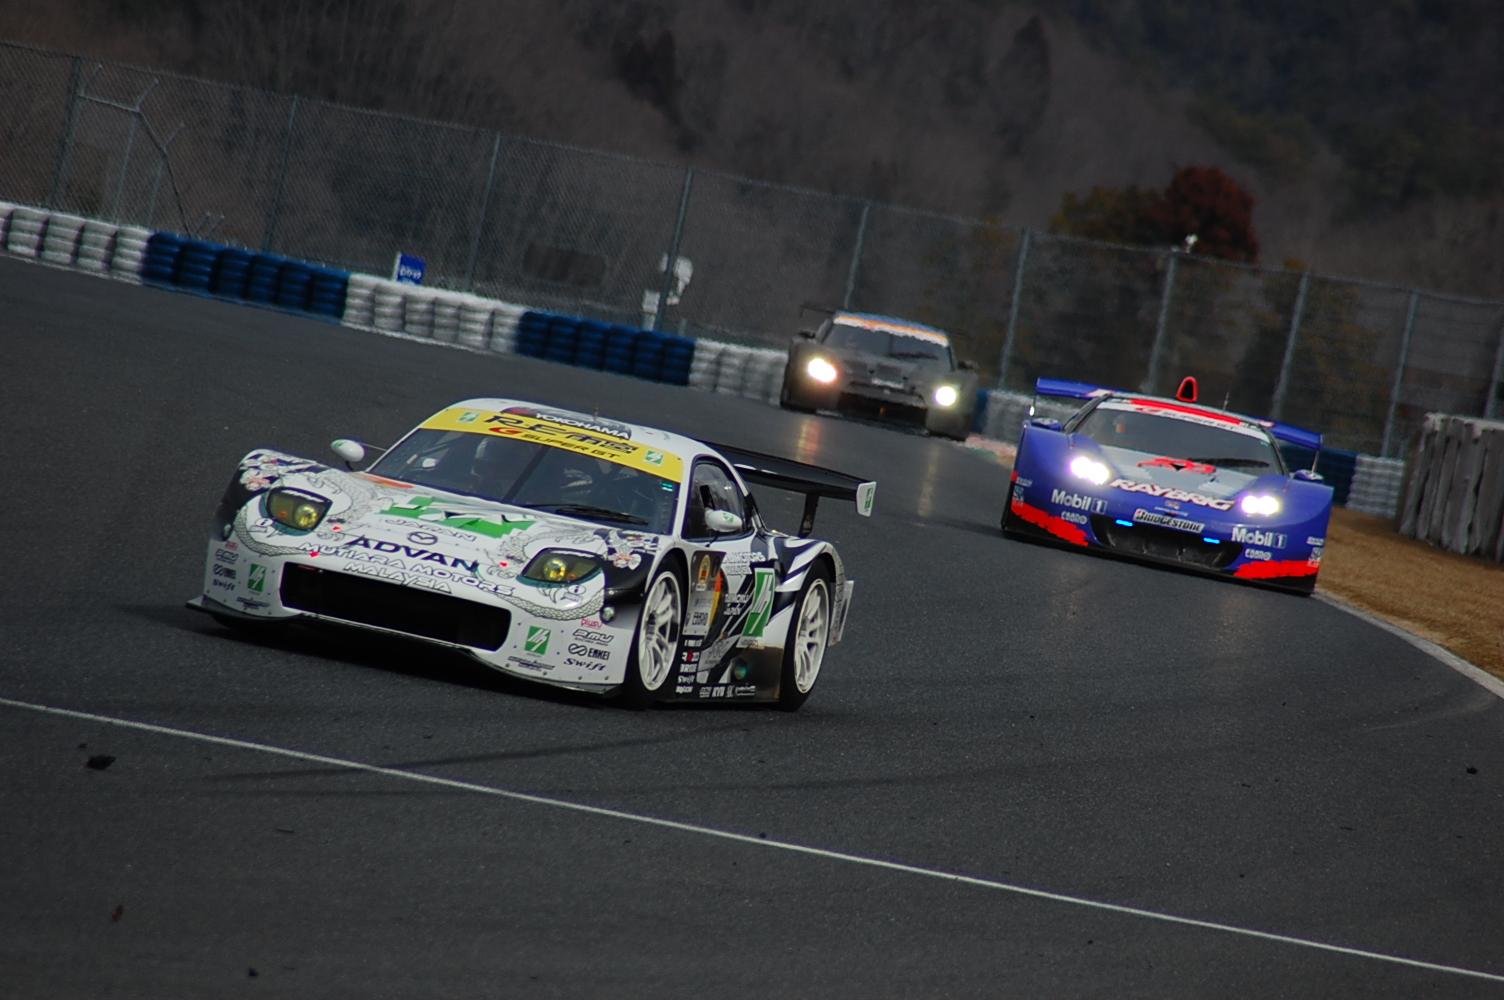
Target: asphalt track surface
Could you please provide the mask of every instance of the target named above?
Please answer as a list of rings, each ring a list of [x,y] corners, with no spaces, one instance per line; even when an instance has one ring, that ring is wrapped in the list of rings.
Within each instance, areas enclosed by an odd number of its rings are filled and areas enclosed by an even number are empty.
[[[1504,997],[1504,705],[1493,695],[1397,638],[1321,602],[999,538],[994,527],[1006,473],[993,459],[954,444],[531,360],[458,351],[15,262],[0,262],[0,400],[5,571],[0,578],[0,994],[9,997]],[[636,712],[507,680],[469,663],[389,641],[322,631],[246,639],[181,606],[199,587],[205,523],[239,455],[258,445],[323,457],[337,435],[383,442],[450,400],[489,393],[569,405],[827,464],[880,481],[875,518],[826,502],[816,531],[837,541],[857,582],[850,628],[802,713],[701,706]],[[763,500],[790,525],[794,500]]]

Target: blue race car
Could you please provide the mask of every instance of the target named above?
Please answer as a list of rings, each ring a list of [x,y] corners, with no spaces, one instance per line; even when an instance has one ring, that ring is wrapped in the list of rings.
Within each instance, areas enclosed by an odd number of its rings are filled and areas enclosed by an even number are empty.
[[[1024,424],[1000,525],[1005,535],[1043,538],[1072,546],[1175,565],[1306,594],[1315,590],[1334,494],[1313,470],[1288,470],[1280,444],[1319,453],[1321,435],[1291,426],[1197,405],[1194,379],[1185,379],[1175,399],[1153,397],[1063,380],[1038,379],[1035,393],[1085,401],[1066,421],[1034,417]]]

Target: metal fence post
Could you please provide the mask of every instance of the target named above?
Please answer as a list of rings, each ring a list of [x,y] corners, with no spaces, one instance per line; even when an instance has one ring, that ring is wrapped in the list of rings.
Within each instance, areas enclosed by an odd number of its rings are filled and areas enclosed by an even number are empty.
[[[132,114],[122,162],[115,193],[112,216],[117,223],[121,222],[120,205],[132,154],[133,146],[140,115],[139,111]]]
[[[1293,309],[1284,352],[1270,410],[1270,417],[1277,420],[1281,418],[1303,313],[1311,277],[1309,272],[1304,272],[1301,277]]]
[[[299,95],[292,95],[273,203],[269,211],[262,244],[263,252],[270,252],[274,242],[286,177],[290,159],[290,154],[299,103]]]
[[[1022,231],[1017,258],[1008,322],[1000,355],[997,384],[1000,389],[1005,389],[1012,358],[1020,310],[1026,264],[1032,240],[1032,230],[1026,227]]]
[[[496,131],[486,180],[467,267],[464,287],[466,291],[473,291],[474,276],[477,265],[481,242],[488,213],[490,199],[501,142],[501,133]]]
[[[661,329],[664,314],[668,306],[669,293],[675,280],[675,267],[679,252],[692,187],[694,168],[691,164],[686,168],[677,218],[664,268],[664,278],[654,316],[652,329],[656,332]]]
[[[1485,403],[1485,418],[1495,420],[1501,383],[1504,378],[1504,320],[1501,320],[1499,335],[1488,394]]]
[[[1382,441],[1381,456],[1389,458],[1394,423],[1405,371],[1419,299],[1419,291],[1412,291],[1404,330],[1389,401]]]
[[[1172,248],[1168,254],[1168,262],[1165,281],[1155,334],[1145,377],[1141,385],[1141,392],[1152,393],[1157,383],[1168,319],[1168,314],[1173,292],[1178,261],[1180,251]]]
[[[842,309],[850,309],[865,241],[865,237],[872,204],[870,200],[863,200],[862,209],[853,253],[849,268],[842,304]]]
[[[82,57],[74,56],[72,62],[69,87],[70,97],[65,113],[63,132],[61,137],[57,161],[53,174],[53,180],[47,203],[50,209],[55,211],[61,209],[60,200],[65,189],[68,162],[76,120],[81,78]]]

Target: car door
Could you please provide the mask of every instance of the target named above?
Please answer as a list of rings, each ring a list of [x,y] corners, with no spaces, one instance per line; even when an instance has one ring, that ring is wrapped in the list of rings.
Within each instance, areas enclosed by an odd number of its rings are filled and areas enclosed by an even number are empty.
[[[769,684],[776,690],[782,643],[769,633],[777,586],[776,562],[769,542],[759,534],[745,494],[728,468],[718,459],[703,456],[694,463],[690,476],[683,535],[689,551],[686,621],[677,695],[705,698],[752,697]],[[732,531],[725,515],[731,515],[741,523]],[[767,640],[774,639],[774,648],[768,649]]]

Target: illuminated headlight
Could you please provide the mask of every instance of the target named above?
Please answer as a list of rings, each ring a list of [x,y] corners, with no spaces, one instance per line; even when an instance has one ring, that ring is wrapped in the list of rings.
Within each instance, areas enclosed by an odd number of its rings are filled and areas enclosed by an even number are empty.
[[[830,362],[822,357],[813,357],[806,363],[806,373],[816,381],[826,384],[834,382],[839,374],[837,368]]]
[[[1268,516],[1278,513],[1281,508],[1281,503],[1277,497],[1269,494],[1246,494],[1239,500],[1239,509],[1244,513],[1249,515]]]
[[[955,405],[959,397],[958,391],[954,386],[948,385],[940,385],[934,390],[933,399],[937,405],[948,408]]]
[[[330,506],[330,500],[315,494],[287,488],[280,488],[269,491],[265,496],[265,507],[267,515],[279,524],[300,532],[312,531],[322,521]]]
[[[560,585],[576,583],[589,578],[602,569],[601,561],[592,554],[558,550],[546,550],[534,557],[520,575],[522,579],[534,583],[550,585]]]
[[[1071,460],[1069,468],[1073,475],[1099,486],[1106,483],[1110,475],[1108,467],[1103,463],[1084,455],[1077,455]]]

